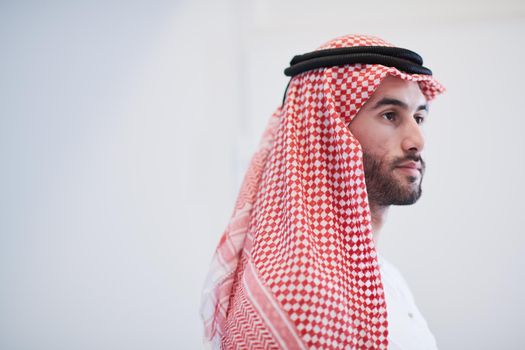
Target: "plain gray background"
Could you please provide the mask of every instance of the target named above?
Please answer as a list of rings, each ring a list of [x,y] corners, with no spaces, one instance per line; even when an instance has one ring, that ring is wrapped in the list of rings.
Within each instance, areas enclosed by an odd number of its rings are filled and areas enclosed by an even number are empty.
[[[252,0],[198,1],[0,1],[0,349],[201,349],[202,332],[199,315],[200,293],[212,254],[229,218],[244,170],[272,111],[279,105],[288,79],[281,73],[293,55],[310,51],[331,38],[348,33],[370,33],[420,53],[448,91],[433,103],[426,127],[426,173],[423,199],[412,207],[392,208],[378,247],[404,273],[441,349],[520,349],[525,341],[523,326],[525,283],[523,279],[525,244],[523,225],[524,171],[524,71],[525,3],[520,1],[346,1]]]

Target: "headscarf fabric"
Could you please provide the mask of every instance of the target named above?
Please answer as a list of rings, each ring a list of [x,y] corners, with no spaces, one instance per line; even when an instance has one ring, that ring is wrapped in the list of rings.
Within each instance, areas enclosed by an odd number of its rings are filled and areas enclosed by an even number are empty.
[[[432,76],[404,73],[396,68],[375,64],[352,64],[311,70],[295,76],[290,82],[283,105],[272,115],[243,181],[232,216],[216,250],[204,291],[201,312],[204,321],[205,341],[215,349],[388,349],[387,312],[375,246],[372,235],[371,218],[363,167],[363,151],[358,141],[349,130],[348,125],[387,75],[418,83],[428,101],[445,90]],[[383,40],[372,36],[348,35],[329,41],[318,49],[362,46],[393,46]]]

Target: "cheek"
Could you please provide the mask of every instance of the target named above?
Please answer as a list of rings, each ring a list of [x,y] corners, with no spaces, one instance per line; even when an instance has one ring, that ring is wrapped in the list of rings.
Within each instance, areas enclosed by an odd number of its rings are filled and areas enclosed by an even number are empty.
[[[381,122],[372,115],[365,114],[361,115],[358,115],[354,121],[349,126],[350,131],[359,142],[363,151],[376,157],[382,159],[388,158],[390,153],[394,150],[394,138],[392,134],[392,127]]]
[[[358,140],[361,145],[363,152],[373,155],[377,158],[383,159],[388,158],[389,154],[392,150],[393,144],[392,146],[391,138],[386,135],[380,132],[380,129],[361,131],[354,135]]]

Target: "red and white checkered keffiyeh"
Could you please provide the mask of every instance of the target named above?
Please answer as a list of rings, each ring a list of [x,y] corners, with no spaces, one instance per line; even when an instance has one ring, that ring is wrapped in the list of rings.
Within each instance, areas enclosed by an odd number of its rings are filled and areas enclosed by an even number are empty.
[[[361,147],[347,126],[385,77],[391,75],[418,82],[428,101],[445,89],[430,76],[404,73],[395,68],[372,64],[355,64],[312,70],[298,75],[291,80],[284,105],[273,114],[247,172],[231,219],[218,245],[204,292],[202,310],[206,340],[213,348],[236,349],[386,349],[388,330],[385,300],[371,228],[371,218],[364,176]],[[351,35],[333,39],[319,49],[359,46],[393,46],[379,38],[359,35]]]

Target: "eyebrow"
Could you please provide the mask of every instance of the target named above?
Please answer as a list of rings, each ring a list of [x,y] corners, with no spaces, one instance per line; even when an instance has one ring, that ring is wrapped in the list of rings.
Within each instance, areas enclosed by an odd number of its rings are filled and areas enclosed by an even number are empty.
[[[400,107],[406,109],[408,109],[408,105],[404,102],[400,100],[394,98],[384,97],[375,103],[372,109],[377,109],[384,106],[388,106],[391,105]],[[423,111],[428,111],[428,104],[419,105],[416,111],[425,110]]]

